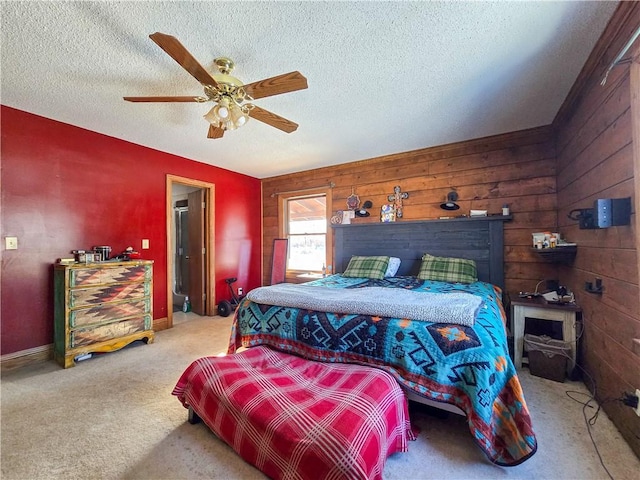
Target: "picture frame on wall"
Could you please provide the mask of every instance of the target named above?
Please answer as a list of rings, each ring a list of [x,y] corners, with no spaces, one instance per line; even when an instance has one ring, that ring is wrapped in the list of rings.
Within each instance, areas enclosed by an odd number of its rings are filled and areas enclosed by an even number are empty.
[[[380,219],[382,223],[392,222],[396,222],[396,215],[395,208],[393,204],[383,204],[381,207],[381,215]]]

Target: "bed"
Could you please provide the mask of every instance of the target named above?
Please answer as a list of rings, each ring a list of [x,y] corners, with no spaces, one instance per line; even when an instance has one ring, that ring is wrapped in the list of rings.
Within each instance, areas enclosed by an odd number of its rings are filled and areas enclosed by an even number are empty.
[[[469,295],[482,298],[473,325],[456,324],[455,320],[431,322],[411,318],[327,311],[251,301],[251,295],[244,299],[235,314],[229,348],[230,354],[240,347],[266,346],[316,361],[350,363],[373,366],[389,372],[415,398],[456,406],[465,413],[473,438],[491,462],[503,466],[514,466],[530,458],[537,450],[537,443],[520,383],[508,352],[505,312],[502,305],[503,273],[503,223],[508,217],[487,217],[480,219],[469,219],[341,226],[335,228],[335,271],[345,272],[352,256],[391,256],[401,259],[400,268],[394,277],[379,279],[347,277],[337,274],[299,286],[352,291],[368,288],[448,295]],[[471,283],[455,283],[418,279],[424,252],[438,257],[470,259],[476,264],[478,281]]]

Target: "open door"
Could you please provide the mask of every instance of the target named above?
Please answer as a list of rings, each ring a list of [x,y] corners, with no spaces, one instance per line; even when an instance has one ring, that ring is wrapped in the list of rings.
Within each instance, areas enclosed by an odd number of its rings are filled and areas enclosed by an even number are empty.
[[[196,239],[192,244],[199,245],[199,249],[190,251],[194,258],[187,261],[203,268],[197,268],[198,274],[189,274],[189,283],[192,285],[188,287],[192,310],[200,315],[211,316],[215,315],[215,233],[214,229],[215,221],[215,210],[214,206],[215,192],[215,184],[185,177],[166,174],[167,267],[166,286],[167,290],[167,319],[154,319],[154,329],[159,330],[173,327],[173,290],[175,262],[175,245],[171,239],[174,234],[172,226],[174,215],[172,193],[174,185],[192,187],[189,192],[197,189],[199,197],[192,200],[187,196],[188,204],[197,207],[193,213],[187,212],[186,216],[193,215],[199,220],[192,222],[199,226],[192,233]]]
[[[204,231],[205,233],[205,210],[204,191],[200,189],[188,194],[188,235],[189,239],[188,243],[189,247],[188,255],[189,269],[189,286],[188,293],[191,304],[191,308],[193,312],[199,315],[206,315],[206,291],[205,258],[206,252]]]

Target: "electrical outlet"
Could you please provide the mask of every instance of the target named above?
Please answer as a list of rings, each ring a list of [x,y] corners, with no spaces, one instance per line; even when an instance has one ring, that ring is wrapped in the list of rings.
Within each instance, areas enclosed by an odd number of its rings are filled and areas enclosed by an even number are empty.
[[[244,288],[240,287],[236,290],[238,290],[238,295],[242,295],[243,293],[243,289]]]
[[[142,249],[149,249],[149,239],[142,239]]]
[[[6,238],[5,236],[5,249],[8,250],[14,250],[18,249],[18,238],[14,236],[10,237],[11,236],[7,236]]]
[[[636,389],[635,391],[635,395],[637,399],[638,397],[638,404],[634,410],[637,416],[640,416],[640,389]]]

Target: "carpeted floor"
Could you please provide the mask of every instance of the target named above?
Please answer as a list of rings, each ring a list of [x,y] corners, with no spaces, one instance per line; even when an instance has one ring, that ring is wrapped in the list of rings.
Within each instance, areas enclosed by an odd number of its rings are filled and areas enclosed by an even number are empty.
[[[157,333],[155,344],[148,345],[138,342],[118,352],[96,356],[66,370],[48,362],[3,374],[1,382],[1,475],[3,479],[33,480],[48,479],[241,479],[265,478],[260,472],[244,462],[203,425],[188,425],[186,411],[171,392],[182,371],[197,357],[226,352],[231,318],[196,316],[179,312],[174,316],[175,328]],[[507,478],[530,479],[607,479],[608,475],[601,465],[587,431],[581,405],[567,396],[566,391],[583,392],[572,396],[584,401],[587,393],[583,385],[575,382],[559,383],[529,375],[525,368],[520,375],[539,444],[538,453],[521,465],[504,469],[490,464],[472,440],[464,418],[452,414],[444,419],[431,415],[420,406],[411,406],[412,421],[422,430],[418,440],[409,444],[409,452],[389,457],[385,469],[385,479],[494,479]],[[603,412],[591,432],[613,479],[638,479],[640,462]]]

